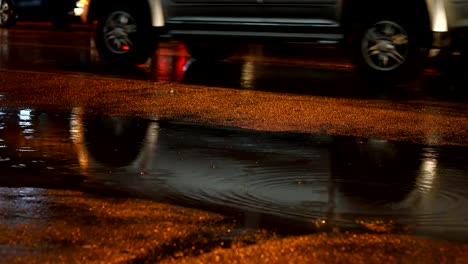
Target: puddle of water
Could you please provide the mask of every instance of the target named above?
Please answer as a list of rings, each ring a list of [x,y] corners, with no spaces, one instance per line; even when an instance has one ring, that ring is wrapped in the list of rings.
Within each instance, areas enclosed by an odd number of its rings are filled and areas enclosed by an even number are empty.
[[[0,148],[0,186],[51,186],[55,188],[69,188],[117,190],[152,199],[159,199],[221,212],[245,212],[245,225],[254,226],[264,222],[284,221],[284,228],[325,229],[345,226],[376,232],[409,232],[447,239],[467,241],[468,233],[468,153],[464,147],[432,147],[380,140],[305,134],[269,133],[221,128],[214,128],[171,122],[88,115],[78,110],[68,114],[57,114],[3,110],[0,116],[0,142],[4,147]]]
[[[37,112],[31,109],[21,109],[14,111],[0,109],[0,184],[3,186],[27,186],[57,188],[78,188],[83,176],[78,174],[75,148],[69,139],[69,114],[52,114]]]

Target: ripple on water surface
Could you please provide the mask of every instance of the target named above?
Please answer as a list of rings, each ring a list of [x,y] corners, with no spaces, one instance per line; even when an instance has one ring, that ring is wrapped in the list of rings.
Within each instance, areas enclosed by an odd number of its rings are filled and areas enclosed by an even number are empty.
[[[371,228],[369,223],[388,223],[392,226],[420,233],[436,232],[438,236],[456,237],[463,240],[468,234],[468,181],[466,171],[467,158],[463,147],[430,148],[425,146],[378,140],[367,140],[351,138],[306,138],[302,135],[282,134],[259,134],[248,132],[226,133],[191,130],[176,127],[161,130],[158,138],[162,147],[155,149],[159,158],[158,167],[167,173],[155,173],[158,183],[167,186],[173,199],[194,204],[249,211],[280,217],[291,218],[301,221],[314,223],[318,220],[333,223],[357,224],[375,231],[375,225]],[[192,140],[183,133],[195,133],[197,140]],[[179,141],[183,137],[187,140]]]
[[[51,181],[64,186],[71,182],[70,174],[76,175],[74,187],[84,180],[119,190],[125,190],[156,199],[162,198],[220,212],[247,212],[267,216],[266,219],[286,219],[308,224],[332,226],[344,224],[361,227],[374,231],[406,230],[466,241],[468,236],[468,151],[463,147],[432,147],[381,140],[291,133],[271,133],[208,127],[159,121],[113,117],[88,117],[82,113],[60,116],[29,111],[22,114],[6,113],[0,114],[0,147],[0,180],[5,184],[16,185],[21,179],[23,185],[42,186],[44,182]],[[22,133],[26,129],[34,128],[34,133]],[[28,120],[26,127],[21,121]],[[11,175],[22,175],[16,178]]]

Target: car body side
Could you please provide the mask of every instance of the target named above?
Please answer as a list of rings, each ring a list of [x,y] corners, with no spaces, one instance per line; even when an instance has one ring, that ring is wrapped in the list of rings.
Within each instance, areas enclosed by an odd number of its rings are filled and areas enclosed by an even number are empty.
[[[103,59],[113,64],[128,66],[145,62],[153,53],[159,39],[165,37],[184,42],[190,55],[196,60],[219,60],[232,56],[239,42],[289,43],[339,45],[349,49],[357,72],[364,77],[384,83],[404,81],[418,76],[427,57],[434,57],[440,54],[447,55],[458,53],[460,49],[466,53],[467,42],[466,35],[468,27],[468,0],[272,0],[134,0],[130,3],[124,0],[80,0],[84,8],[82,20],[88,23],[97,22],[95,32],[96,46]]]
[[[413,1],[423,8],[421,13],[415,15],[415,20],[419,20],[423,23],[428,23],[428,27],[432,35],[432,45],[436,47],[442,47],[448,45],[448,41],[452,39],[451,33],[463,30],[468,29],[468,0],[423,0],[419,1]],[[348,0],[325,0],[321,1],[314,1],[321,5],[321,11],[326,11],[329,24],[334,23],[341,28],[345,29],[350,20],[362,18],[362,13],[374,6],[383,5],[397,5],[400,9],[404,6],[412,5],[416,9],[416,4],[405,1],[378,1],[366,0],[362,1]],[[186,5],[213,5],[219,10],[219,5],[214,4],[217,1],[208,0],[204,1],[164,0],[136,0],[131,4],[141,3],[142,8],[146,6],[152,21],[152,26],[159,29],[165,29],[170,32],[171,28],[171,23],[175,23],[183,17],[183,11],[175,11],[176,8],[183,10]],[[99,0],[82,0],[85,7],[85,12],[81,15],[83,21],[90,23],[98,18],[108,5],[119,1]],[[296,0],[291,2],[299,8],[304,5],[308,5],[307,1]],[[256,2],[259,6],[264,4],[264,0],[259,0]],[[230,1],[218,1],[228,4]],[[253,1],[247,5],[254,5]],[[278,3],[288,3],[284,1]],[[232,4],[229,8],[233,8]]]

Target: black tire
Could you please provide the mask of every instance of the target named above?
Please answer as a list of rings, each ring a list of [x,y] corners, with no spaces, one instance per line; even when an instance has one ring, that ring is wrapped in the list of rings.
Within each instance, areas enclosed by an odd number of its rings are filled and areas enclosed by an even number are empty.
[[[237,48],[235,45],[228,43],[216,41],[186,41],[185,44],[187,50],[191,57],[199,61],[217,61],[222,60],[228,58],[234,54]]]
[[[102,16],[98,19],[95,34],[96,47],[102,59],[108,63],[120,66],[134,66],[145,62],[152,54],[155,51],[157,43],[153,30],[149,13],[144,12],[128,6],[121,7],[117,6],[109,10]]]
[[[14,25],[16,21],[16,14],[14,10],[13,6],[10,0],[0,0],[0,28],[6,28],[10,27]]]
[[[370,23],[366,23],[360,30],[354,46],[355,61],[358,72],[373,83],[379,82],[385,85],[404,82],[416,79],[421,73],[425,51],[422,45],[416,28],[404,19],[398,19],[386,17],[382,19],[375,19]]]

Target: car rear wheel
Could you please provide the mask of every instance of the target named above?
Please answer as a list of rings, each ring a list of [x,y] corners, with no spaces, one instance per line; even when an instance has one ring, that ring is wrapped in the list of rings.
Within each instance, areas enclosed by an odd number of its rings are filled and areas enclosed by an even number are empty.
[[[132,66],[143,63],[150,57],[156,48],[156,39],[153,34],[150,18],[144,12],[140,12],[129,7],[121,7],[110,10],[98,20],[95,33],[96,46],[101,57],[107,62],[123,66]]]
[[[422,54],[422,50],[418,44],[417,32],[403,20],[397,19],[383,19],[367,25],[363,28],[355,46],[356,59],[358,71],[370,80],[377,80],[385,82],[398,82],[416,78],[421,68]]]
[[[15,23],[15,13],[13,9],[13,7],[10,0],[0,0],[0,27],[6,28],[7,27],[13,26]]]

